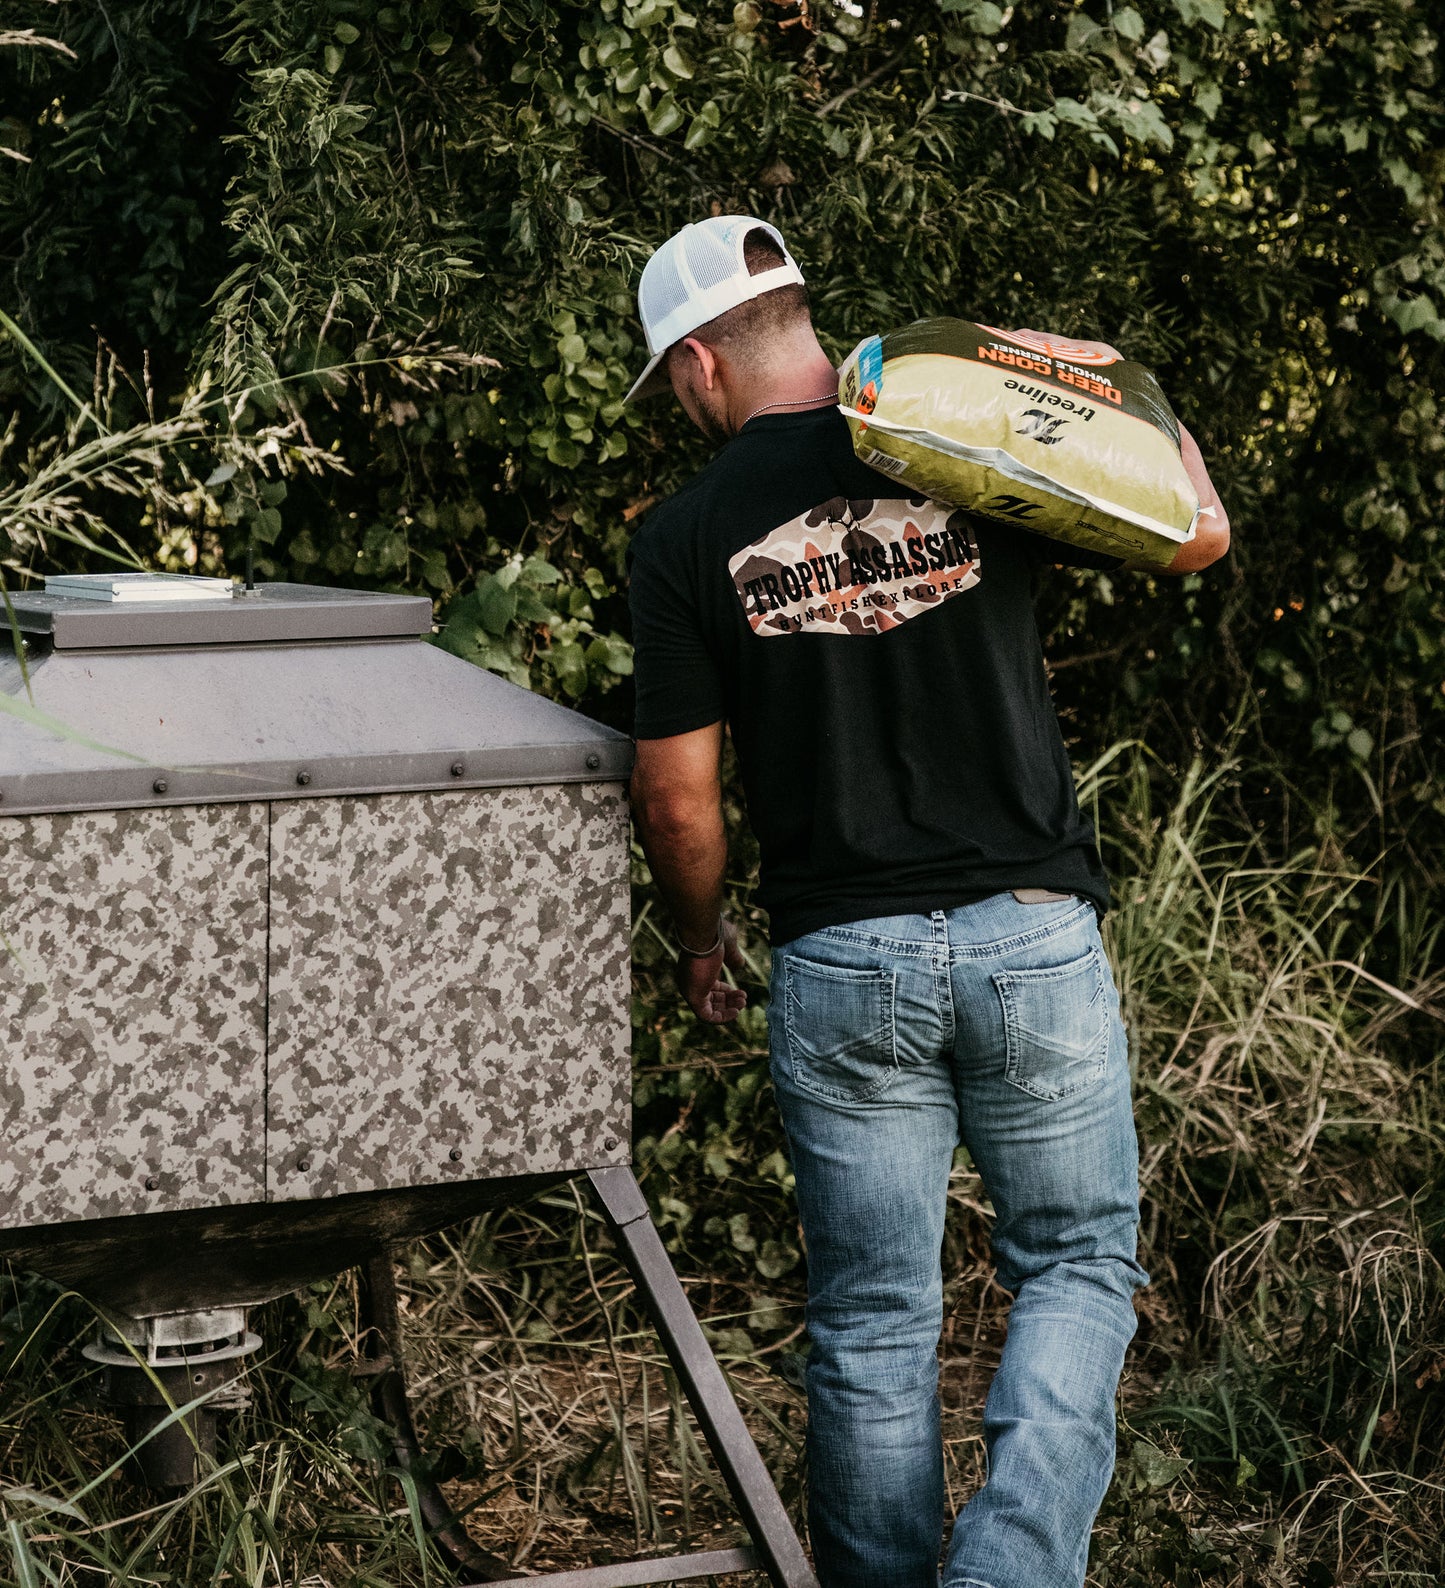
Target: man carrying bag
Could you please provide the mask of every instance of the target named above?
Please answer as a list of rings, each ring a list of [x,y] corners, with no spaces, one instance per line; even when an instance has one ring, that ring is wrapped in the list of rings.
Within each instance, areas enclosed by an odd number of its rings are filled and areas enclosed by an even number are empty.
[[[731,732],[762,860],[760,896],[772,923],[771,1068],[796,1179],[808,1263],[810,1531],[823,1588],[936,1588],[945,1496],[936,1383],[945,1193],[955,1146],[965,1144],[996,1210],[992,1244],[1000,1284],[1014,1295],[1005,1348],[984,1412],[989,1477],[953,1526],[944,1588],[1075,1588],[1083,1582],[1091,1527],[1114,1466],[1116,1387],[1136,1319],[1138,1183],[1126,1040],[1098,926],[1109,896],[1090,825],[1079,812],[1031,608],[1034,577],[1052,563],[1106,561],[913,497],[858,461],[837,405],[836,373],[813,333],[802,276],[775,228],[747,217],[717,217],[682,229],[648,261],[638,295],[651,358],[629,398],[669,389],[720,451],[702,472],[648,517],[629,553],[637,692],[634,812],[651,867],[675,920],[681,991],[701,1019],[731,1020],[746,1001],[724,972],[743,968],[722,905],[726,849],[718,774],[724,722]],[[1182,456],[1207,514],[1169,572],[1193,572],[1227,551],[1229,528],[1196,446],[1185,432]],[[866,553],[870,578],[848,572]]]

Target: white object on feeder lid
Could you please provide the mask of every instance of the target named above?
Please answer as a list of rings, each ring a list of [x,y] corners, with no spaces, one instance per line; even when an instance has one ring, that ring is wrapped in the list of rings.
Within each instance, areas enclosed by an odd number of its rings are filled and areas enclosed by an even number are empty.
[[[148,572],[126,572],[115,574],[85,574],[48,576],[44,586],[48,593],[107,602],[226,600],[231,597],[235,586],[230,579]]]

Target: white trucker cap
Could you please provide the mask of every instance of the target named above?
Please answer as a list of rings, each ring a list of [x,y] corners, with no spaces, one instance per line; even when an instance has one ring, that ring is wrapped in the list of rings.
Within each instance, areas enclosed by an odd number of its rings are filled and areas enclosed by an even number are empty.
[[[717,216],[686,226],[658,247],[645,266],[638,286],[638,306],[650,357],[647,366],[626,395],[629,402],[667,389],[667,377],[660,367],[668,348],[727,311],[778,287],[805,282],[801,272],[775,226],[747,216]],[[785,264],[751,276],[744,257],[744,238],[755,229],[766,232],[783,253]]]

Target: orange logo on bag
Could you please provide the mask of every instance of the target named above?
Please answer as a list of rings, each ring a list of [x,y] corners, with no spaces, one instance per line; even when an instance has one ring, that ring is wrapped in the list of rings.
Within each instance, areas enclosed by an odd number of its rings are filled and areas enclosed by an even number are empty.
[[[870,414],[876,409],[878,394],[877,382],[869,381],[859,394],[856,404],[857,411],[866,414]]]
[[[1072,340],[1045,335],[1025,330],[1005,331],[981,324],[981,329],[1006,341],[1031,348],[1052,358],[1080,365],[1100,366],[1118,362],[1115,356],[1095,346],[1089,346]]]

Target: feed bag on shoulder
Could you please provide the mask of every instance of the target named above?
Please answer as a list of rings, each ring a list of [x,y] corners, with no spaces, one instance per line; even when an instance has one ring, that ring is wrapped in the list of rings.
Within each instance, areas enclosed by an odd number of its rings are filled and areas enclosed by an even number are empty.
[[[936,318],[861,341],[840,369],[839,400],[859,459],[917,492],[1060,541],[1162,569],[1192,537],[1201,504],[1181,460],[1179,425],[1153,373],[1091,344],[1028,331],[1007,331],[960,319]]]

